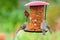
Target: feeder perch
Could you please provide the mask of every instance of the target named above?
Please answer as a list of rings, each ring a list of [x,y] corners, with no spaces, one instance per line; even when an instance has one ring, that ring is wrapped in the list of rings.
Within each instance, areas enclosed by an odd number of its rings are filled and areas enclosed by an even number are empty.
[[[29,16],[30,22],[28,26],[26,26],[25,31],[30,32],[42,32],[41,25],[42,21],[44,20],[46,19],[44,19],[46,15],[45,14],[45,6],[49,4],[48,3],[40,1],[35,1],[28,3],[23,6],[29,6],[30,8],[30,12]],[[45,16],[44,17],[44,15],[45,15]]]

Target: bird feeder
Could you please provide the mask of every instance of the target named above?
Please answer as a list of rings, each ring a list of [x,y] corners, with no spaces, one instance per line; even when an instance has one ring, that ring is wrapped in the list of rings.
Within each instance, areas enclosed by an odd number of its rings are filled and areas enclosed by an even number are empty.
[[[46,14],[45,10],[46,12],[46,7],[48,4],[48,3],[40,1],[35,1],[25,4],[25,6],[29,6],[30,8],[30,13],[29,18],[30,22],[28,26],[27,25],[25,31],[36,32],[42,32],[41,26],[41,22],[42,24],[43,20],[46,20]]]

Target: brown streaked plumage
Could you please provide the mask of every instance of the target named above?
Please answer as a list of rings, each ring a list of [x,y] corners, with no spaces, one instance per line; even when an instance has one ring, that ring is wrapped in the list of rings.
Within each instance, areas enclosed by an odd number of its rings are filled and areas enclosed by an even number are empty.
[[[27,24],[24,24],[20,26],[16,33],[20,31],[20,30],[24,30],[25,29]]]

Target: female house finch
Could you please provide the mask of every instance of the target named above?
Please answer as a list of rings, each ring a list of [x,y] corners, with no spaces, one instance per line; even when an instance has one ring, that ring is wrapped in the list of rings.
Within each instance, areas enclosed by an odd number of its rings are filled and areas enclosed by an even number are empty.
[[[41,24],[42,31],[44,36],[47,31],[46,29],[48,29],[50,32],[51,34],[53,31],[53,29],[49,26],[48,25],[46,21],[47,20],[43,20],[43,21]]]
[[[25,29],[27,24],[26,23],[22,25],[21,25],[17,31],[16,33],[17,33],[21,30],[24,30]]]

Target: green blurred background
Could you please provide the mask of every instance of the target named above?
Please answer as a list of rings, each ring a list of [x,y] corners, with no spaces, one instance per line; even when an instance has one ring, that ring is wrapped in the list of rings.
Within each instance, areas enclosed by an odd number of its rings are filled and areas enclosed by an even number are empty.
[[[25,19],[27,18],[24,16],[24,10],[27,10],[29,13],[29,7],[26,7],[23,5],[29,2],[34,1],[36,0],[0,0],[0,32],[6,33],[4,32],[11,33],[15,33],[17,29],[18,28],[20,28],[18,27],[26,21]],[[53,21],[60,17],[60,0],[41,0],[42,1],[47,1],[49,3],[47,11],[47,20],[51,27],[55,27],[56,25],[57,24]],[[39,0],[37,0],[39,1],[41,1]]]

